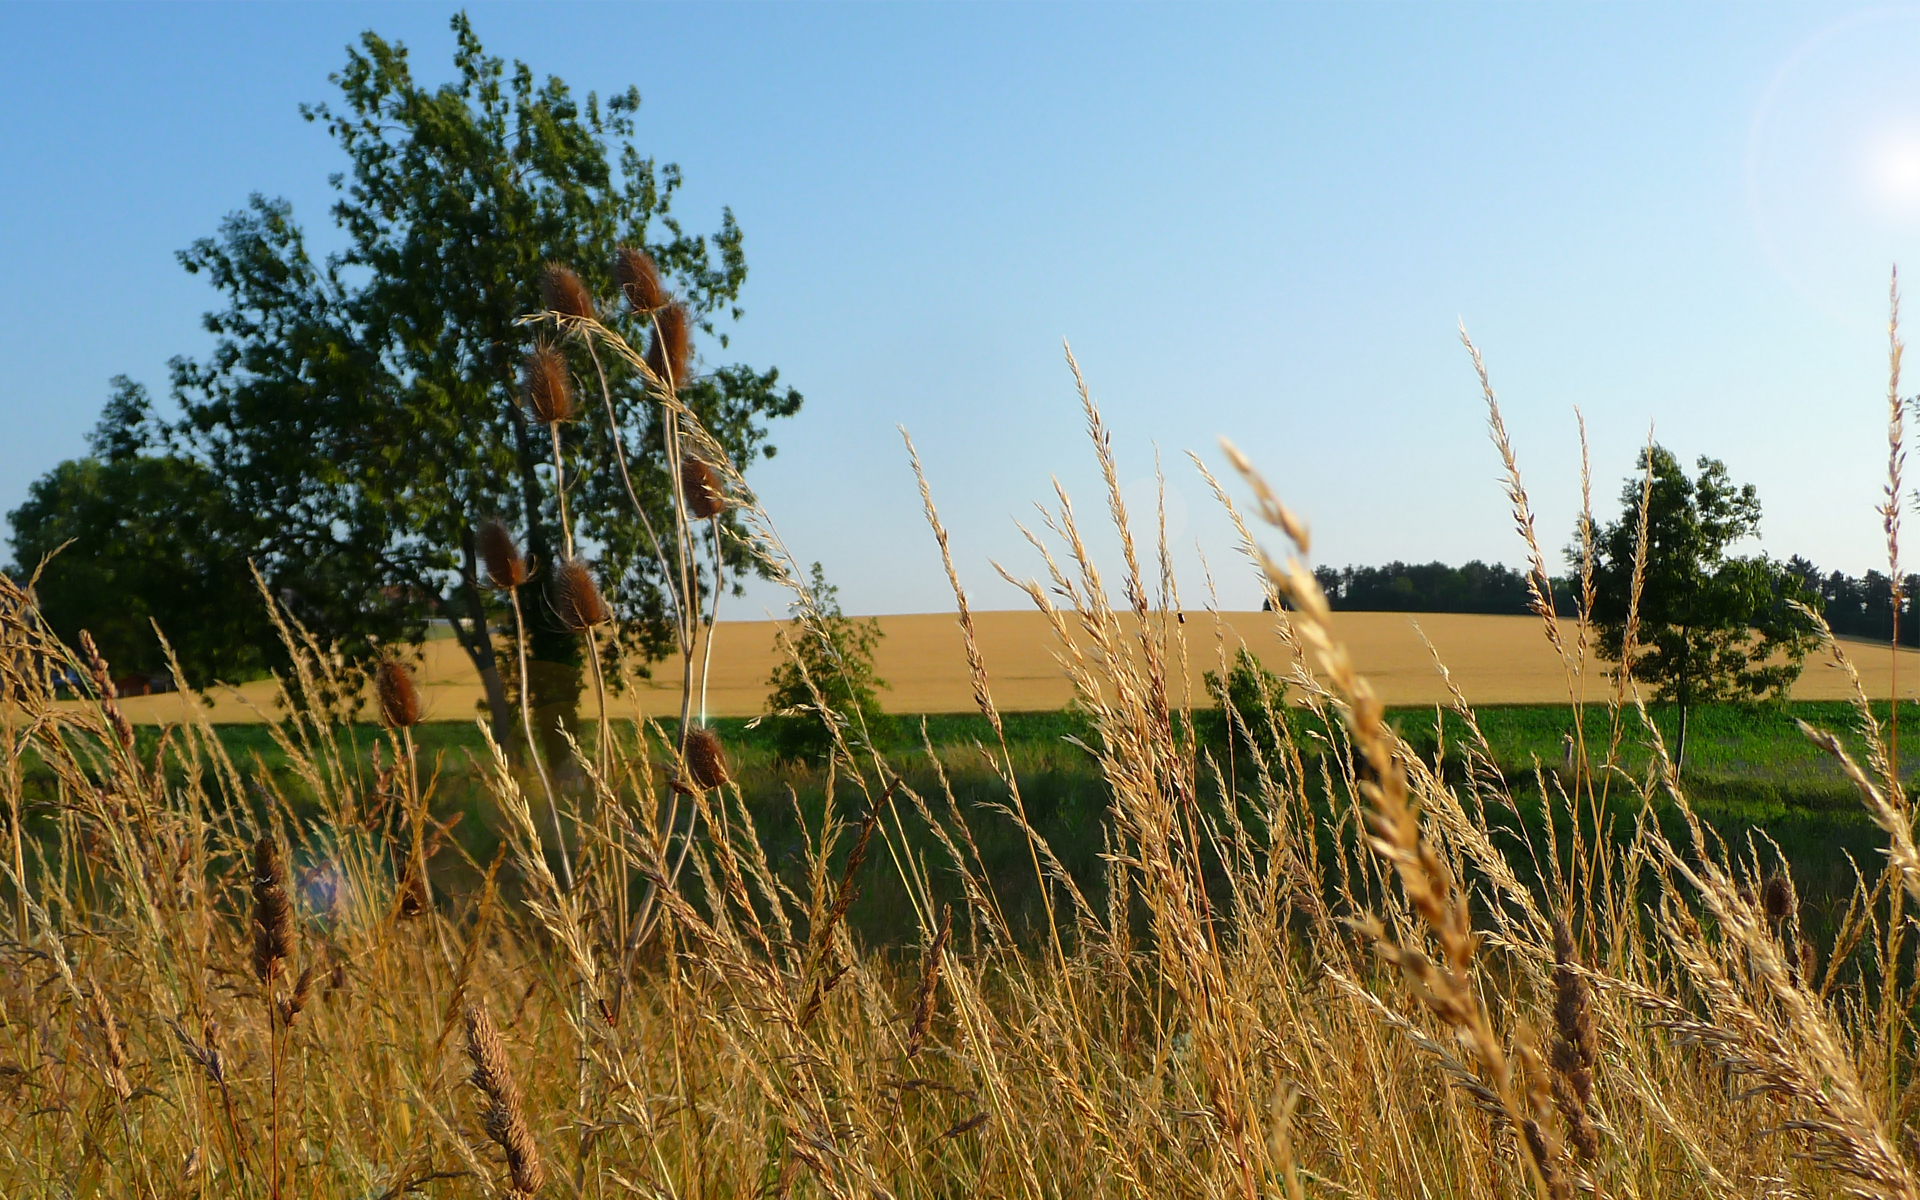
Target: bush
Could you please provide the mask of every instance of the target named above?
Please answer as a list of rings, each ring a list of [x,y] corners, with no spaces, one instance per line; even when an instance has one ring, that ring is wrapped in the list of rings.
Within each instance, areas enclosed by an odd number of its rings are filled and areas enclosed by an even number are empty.
[[[883,634],[876,619],[857,620],[844,616],[837,600],[837,588],[827,582],[819,562],[812,565],[809,592],[815,613],[809,620],[801,603],[791,607],[795,621],[789,657],[769,676],[768,716],[776,757],[786,761],[821,763],[832,757],[835,726],[851,748],[870,742],[884,746],[891,740],[892,724],[879,705],[875,690],[888,686],[874,671],[874,651]]]

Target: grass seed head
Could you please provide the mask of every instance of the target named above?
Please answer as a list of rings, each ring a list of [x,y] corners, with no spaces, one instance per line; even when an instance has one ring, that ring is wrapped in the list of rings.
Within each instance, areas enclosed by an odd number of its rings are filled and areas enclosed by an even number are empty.
[[[422,715],[421,698],[411,670],[398,660],[390,659],[381,664],[376,675],[376,695],[381,722],[390,728],[405,728],[418,724]]]
[[[690,317],[684,305],[672,303],[654,313],[654,329],[647,355],[647,364],[656,376],[676,390],[686,383],[690,350]]]
[[[521,1195],[532,1195],[545,1180],[539,1152],[527,1123],[519,1089],[513,1078],[505,1046],[485,1007],[471,1003],[465,1008],[464,1017],[469,1057],[473,1064],[470,1080],[486,1099],[483,1116],[488,1137],[502,1147],[507,1156],[513,1190]]]
[[[656,265],[645,251],[630,247],[620,247],[616,253],[614,268],[615,277],[635,313],[651,313],[664,307],[671,301],[661,282]]]
[[[689,515],[697,520],[714,517],[729,507],[719,477],[709,464],[697,457],[689,455],[681,463],[681,483]]]
[[[257,977],[264,983],[269,979],[276,964],[291,957],[293,951],[294,929],[292,906],[288,893],[288,875],[285,861],[272,837],[268,835],[260,837],[254,846],[254,869],[252,878],[254,943],[252,964]]]
[[[554,573],[552,592],[553,608],[564,626],[572,632],[582,632],[609,621],[611,613],[587,566],[582,560],[576,558],[563,561]]]
[[[550,425],[571,420],[575,410],[575,402],[568,368],[564,356],[552,344],[540,343],[525,359],[523,373],[523,404],[536,423]]]
[[[539,282],[543,303],[548,310],[572,317],[592,319],[596,315],[590,291],[575,271],[560,263],[549,261],[544,268]]]

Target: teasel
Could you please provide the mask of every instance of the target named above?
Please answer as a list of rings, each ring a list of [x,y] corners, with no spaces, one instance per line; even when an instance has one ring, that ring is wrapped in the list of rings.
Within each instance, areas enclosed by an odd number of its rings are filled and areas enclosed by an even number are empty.
[[[404,729],[420,723],[422,712],[421,698],[411,671],[399,660],[389,659],[381,664],[376,675],[376,695],[380,719],[389,728]]]
[[[730,777],[729,767],[720,738],[709,728],[703,726],[694,728],[688,733],[683,751],[687,774],[687,782],[699,790],[712,790],[727,782]]]
[[[499,520],[488,520],[481,525],[477,538],[479,554],[486,568],[489,581],[494,588],[504,591],[512,590],[526,583],[529,575],[529,565],[517,546],[510,531]]]
[[[506,1154],[514,1194],[530,1197],[545,1180],[538,1149],[528,1126],[519,1089],[511,1074],[508,1056],[499,1034],[484,1006],[470,1003],[464,1011],[469,1056],[474,1066],[469,1081],[487,1098],[483,1115],[487,1136],[502,1147]]]
[[[552,587],[552,602],[556,614],[567,629],[578,634],[611,620],[611,612],[585,563],[576,558],[562,561],[554,573]]]
[[[719,476],[708,463],[692,454],[683,459],[681,466],[681,483],[688,514],[691,518],[704,520],[718,515],[729,506]]]
[[[596,314],[590,291],[575,271],[563,264],[549,260],[544,267],[539,281],[542,301],[546,309],[571,317],[594,319]]]
[[[1575,969],[1576,958],[1572,931],[1564,918],[1554,918],[1555,967],[1552,975],[1555,992],[1554,1017],[1555,1031],[1550,1050],[1553,1095],[1574,1150],[1581,1161],[1592,1163],[1599,1152],[1598,1136],[1590,1116],[1598,1047],[1592,1012],[1591,986]]]
[[[524,361],[522,397],[524,406],[536,423],[550,426],[570,420],[576,410],[569,371],[564,355],[551,344],[540,342]]]
[[[644,250],[621,246],[616,252],[614,267],[615,277],[631,307],[636,313],[647,314],[663,308],[671,301],[661,282],[656,264]]]
[[[1811,945],[1800,939],[1796,926],[1797,904],[1791,881],[1784,873],[1775,873],[1766,880],[1761,889],[1761,907],[1782,947],[1790,982],[1797,986],[1805,979],[1811,981],[1814,974],[1814,965]]]
[[[285,861],[270,834],[257,839],[254,850],[254,869],[252,878],[254,941],[252,964],[256,975],[263,983],[270,984],[272,974],[277,964],[291,957],[293,951],[294,927],[292,906],[288,894],[288,875]]]
[[[685,306],[675,301],[653,313],[654,330],[647,354],[647,365],[662,382],[676,391],[686,383],[689,356],[690,318]]]

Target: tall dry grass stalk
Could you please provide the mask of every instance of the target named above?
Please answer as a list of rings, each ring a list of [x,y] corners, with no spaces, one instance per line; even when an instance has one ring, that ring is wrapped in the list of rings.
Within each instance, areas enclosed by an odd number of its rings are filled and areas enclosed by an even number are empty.
[[[1235,488],[1205,472],[1275,608],[1293,709],[1225,714],[1252,747],[1230,762],[1200,737],[1180,681],[1191,653],[1232,662],[1239,618],[1182,606],[1160,515],[1127,512],[1107,427],[1076,364],[1075,381],[1120,558],[1097,563],[1082,511],[1057,490],[1032,533],[1036,579],[1009,571],[1047,619],[1091,732],[1081,742],[1104,787],[1102,879],[1070,871],[1030,815],[933,484],[907,442],[927,518],[953,585],[973,693],[995,736],[965,752],[998,780],[998,796],[969,803],[951,777],[955,750],[891,754],[856,722],[834,725],[829,803],[790,846],[771,847],[716,735],[690,719],[641,747],[569,748],[571,780],[530,779],[493,743],[482,763],[504,856],[467,867],[483,884],[408,903],[452,843],[419,776],[397,681],[379,698],[391,730],[370,771],[333,709],[297,705],[270,728],[287,770],[238,763],[189,692],[187,720],[149,739],[126,721],[98,652],[54,640],[24,589],[0,579],[0,810],[11,823],[0,925],[0,1195],[389,1197],[466,1195],[879,1197],[1111,1195],[1142,1198],[1919,1196],[1909,1129],[1920,1101],[1910,1014],[1918,981],[1904,931],[1920,909],[1920,862],[1906,796],[1888,783],[1892,749],[1861,695],[1856,729],[1817,732],[1888,839],[1886,862],[1864,863],[1838,932],[1815,939],[1771,849],[1725,845],[1698,815],[1628,672],[1610,673],[1608,745],[1575,743],[1566,773],[1503,775],[1464,695],[1450,709],[1468,732],[1424,756],[1398,733],[1427,714],[1388,714],[1350,656],[1306,563],[1310,532],[1242,457]],[[778,532],[679,391],[680,367],[664,369],[559,292],[545,316],[658,405],[668,464],[706,463],[735,539],[796,590],[796,640],[825,629]],[[673,518],[654,547],[689,658],[722,549],[696,538],[703,484],[670,469]],[[1585,629],[1553,615],[1518,459],[1488,385],[1489,424],[1548,633],[1566,657],[1571,707],[1596,671]],[[855,899],[883,875],[919,934],[904,954],[862,943]],[[568,564],[528,564],[503,526],[477,537],[489,578],[519,617],[520,590]],[[982,849],[1003,822],[1029,861],[1039,901],[1024,917],[1001,895]],[[277,604],[293,695],[324,696],[334,660]],[[1625,770],[1627,742],[1644,743],[1652,769]],[[64,679],[92,680],[79,704],[61,700]]]

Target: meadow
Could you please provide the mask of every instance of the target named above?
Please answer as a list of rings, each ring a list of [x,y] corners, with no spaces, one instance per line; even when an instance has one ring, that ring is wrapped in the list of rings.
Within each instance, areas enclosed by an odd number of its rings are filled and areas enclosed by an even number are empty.
[[[1916,959],[1910,940],[1920,863],[1895,732],[1836,642],[1823,650],[1850,700],[1699,714],[1686,774],[1670,761],[1666,715],[1593,657],[1587,623],[1541,604],[1537,629],[1565,686],[1567,706],[1477,710],[1445,690],[1436,708],[1387,709],[1306,567],[1308,528],[1229,447],[1238,481],[1210,481],[1269,597],[1288,703],[1197,708],[1181,665],[1213,657],[1228,635],[1210,614],[1172,621],[1165,546],[1135,542],[1097,406],[1081,398],[1122,557],[1094,563],[1064,495],[1051,512],[1031,597],[1073,709],[1020,716],[999,707],[994,663],[951,567],[950,535],[923,480],[928,531],[947,562],[972,713],[884,731],[822,714],[832,754],[819,768],[782,765],[733,721],[675,730],[638,711],[553,763],[461,723],[423,724],[419,685],[399,661],[381,666],[377,729],[295,705],[249,730],[219,725],[188,696],[180,723],[142,729],[113,694],[110,663],[53,640],[11,583],[0,597],[0,805],[8,816],[0,903],[0,1194],[11,1196],[1147,1197],[1920,1196],[1914,1144]],[[646,375],[670,433],[697,451],[745,522],[770,572],[797,581],[792,556],[660,370]],[[1488,387],[1490,422],[1534,578],[1547,580],[1525,488]],[[540,318],[647,368],[585,305]],[[302,696],[336,670],[288,621],[287,646]],[[1887,539],[1897,559],[1904,407],[1893,398]],[[562,596],[585,637],[601,636],[588,580]],[[488,570],[516,598],[525,565],[503,550]],[[83,702],[55,693],[56,665],[93,682]],[[816,636],[822,615],[796,581],[799,635]],[[695,505],[676,489],[683,551]]]

